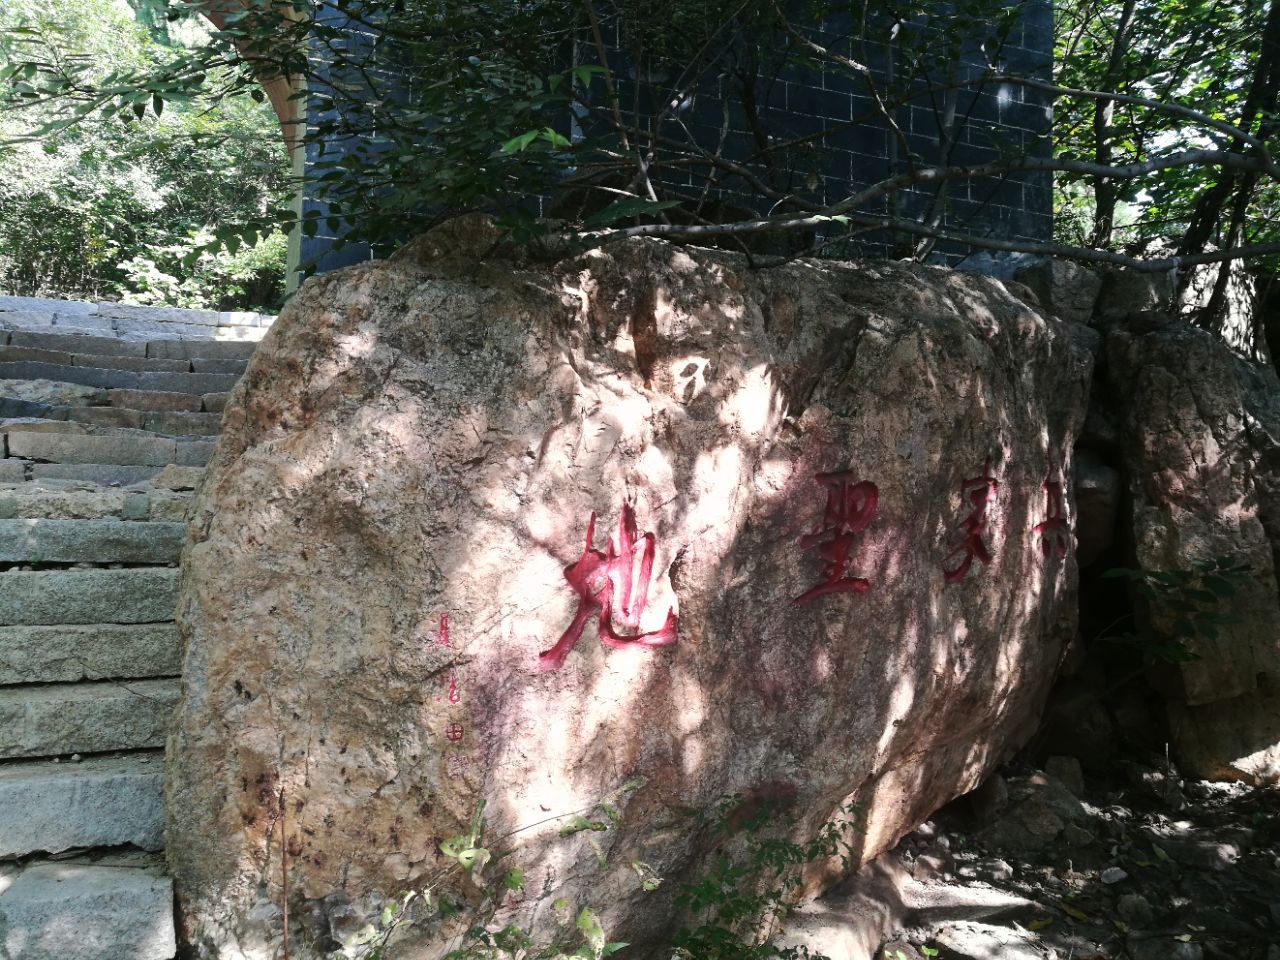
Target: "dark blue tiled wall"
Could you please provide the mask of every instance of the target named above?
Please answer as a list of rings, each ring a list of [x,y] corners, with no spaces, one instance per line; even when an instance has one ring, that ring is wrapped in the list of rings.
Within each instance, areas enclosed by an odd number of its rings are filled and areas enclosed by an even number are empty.
[[[733,64],[718,77],[705,77],[679,110],[680,133],[713,150],[724,138],[723,155],[745,164],[782,193],[802,195],[809,201],[837,202],[864,187],[908,170],[908,152],[923,166],[989,163],[1012,155],[1049,156],[1051,107],[1048,96],[1018,85],[983,79],[991,55],[1005,73],[1051,78],[1052,22],[1051,0],[1028,0],[998,51],[966,50],[946,80],[971,80],[947,103],[944,95],[918,97],[891,110],[901,134],[893,133],[878,112],[862,79],[838,67],[757,64],[755,49],[737,65],[741,74],[756,78],[750,92],[759,122],[756,126],[738,100],[724,96],[731,86],[741,95],[743,85],[730,80]],[[951,181],[939,197],[935,188],[918,187],[861,207],[862,212],[914,219],[935,216],[942,227],[958,233],[1036,241],[1051,239],[1052,181],[1048,172],[1022,172],[1001,177]],[[304,197],[304,210],[320,213],[319,230],[302,241],[302,262],[327,270],[371,257],[370,249],[359,244],[333,250],[342,225],[323,222],[329,213],[313,195]],[[833,255],[903,255],[913,238],[880,230],[827,247]],[[871,66],[882,88],[890,71],[901,72],[906,58],[899,44],[860,42],[856,56]],[[740,180],[708,195],[735,209],[758,213],[770,212],[771,201],[750,200]],[[760,157],[763,144],[819,134],[813,151],[791,151],[771,166]],[[623,56],[615,73],[621,103],[631,105],[636,92]],[[670,187],[703,187],[682,170],[658,169],[654,176]],[[953,123],[955,137],[946,158],[939,132],[948,113],[963,122]],[[932,258],[953,262],[963,257],[963,249],[939,243]],[[323,89],[314,89],[308,116],[313,127],[324,120],[324,112],[315,108]],[[330,143],[326,152],[376,149],[369,143]],[[915,22],[910,42],[928,44],[931,26]],[[640,118],[657,114],[657,105],[645,102],[651,87],[640,90]],[[308,169],[314,166],[319,147],[307,148]],[[608,36],[610,47],[623,49],[620,37]],[[762,142],[760,127],[778,139]]]

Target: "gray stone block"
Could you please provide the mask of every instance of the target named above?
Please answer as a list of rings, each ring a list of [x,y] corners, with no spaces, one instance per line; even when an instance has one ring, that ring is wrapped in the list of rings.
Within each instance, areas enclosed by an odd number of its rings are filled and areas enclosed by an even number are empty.
[[[141,569],[38,571],[0,571],[0,625],[107,624],[154,623],[172,620],[176,606],[178,570],[170,568]]]
[[[94,623],[89,626],[34,626],[0,627],[0,685],[25,684],[71,684],[84,680],[138,680],[149,677],[174,677],[180,673],[178,627],[170,623],[144,623],[140,625],[119,625],[115,623]]]
[[[149,306],[101,302],[97,305],[99,315],[125,320],[159,323],[193,324],[205,326],[217,326],[221,321],[221,314],[217,311],[195,309]]]
[[[194,339],[196,340],[165,340],[153,341],[146,344],[147,357],[178,359],[193,359],[198,358],[236,360],[247,360],[256,349],[257,343],[252,341]]]
[[[216,328],[200,324],[160,322],[149,320],[125,319],[116,319],[114,323],[117,334],[126,339],[146,341],[165,339],[200,339],[209,337]]]
[[[126,486],[148,480],[157,475],[161,470],[161,466],[147,466],[108,464],[53,464],[35,463],[30,468],[33,480],[58,480],[94,483],[104,486]]]
[[[72,849],[131,844],[147,851],[163,850],[163,754],[157,753],[114,758],[93,758],[77,763],[52,763],[45,761],[11,764],[0,767],[0,858],[24,857],[39,852],[53,854]]]
[[[24,432],[9,434],[9,455],[47,462],[94,464],[149,465],[161,466],[176,461],[175,441],[157,437],[146,437],[109,435],[103,436]]]
[[[114,682],[23,687],[0,690],[0,758],[10,759],[163,747],[169,716],[179,694],[179,682],[168,678]]]
[[[239,359],[220,359],[197,357],[190,361],[193,371],[197,373],[232,374],[238,377],[243,374],[247,366],[247,360]]]
[[[141,411],[114,407],[91,407],[64,406],[53,408],[67,421],[108,427],[142,429],[144,416]]]
[[[132,522],[106,519],[82,520],[43,519],[0,520],[0,562],[17,563],[128,563],[155,564],[176,563],[180,556],[185,534],[185,525],[177,523]]]
[[[144,411],[187,411],[196,412],[200,410],[202,403],[201,398],[185,393],[179,393],[126,389],[109,391],[109,399],[112,406]]]
[[[229,391],[240,378],[236,374],[204,374],[182,373],[145,372],[138,374],[138,389],[198,394]]]
[[[31,309],[0,311],[0,324],[11,330],[33,329],[38,330],[51,329],[55,318],[55,314],[51,310]]]
[[[237,326],[220,326],[215,329],[215,339],[222,341],[260,341],[266,334],[268,327]]]
[[[3,458],[0,462],[0,483],[19,483],[24,481],[27,461],[19,459]]]
[[[66,352],[72,354],[88,354],[140,357],[146,355],[145,344],[121,340],[115,337],[96,337],[87,335],[60,333],[47,333],[14,331],[10,336],[9,345],[15,347],[27,347]]]
[[[24,869],[0,897],[0,935],[7,960],[171,960],[176,950],[172,903],[172,881],[155,871],[67,862],[37,864]]]
[[[0,311],[9,312],[35,309],[59,312],[66,315],[88,315],[95,314],[98,308],[96,304],[80,301],[45,298],[10,296],[0,296]]]
[[[73,364],[73,354],[64,351],[22,346],[5,346],[0,349],[0,362],[9,362],[32,361],[65,365]]]
[[[75,354],[72,362],[75,366],[80,366],[137,371],[178,372],[190,372],[190,361],[152,358],[132,356],[119,356],[84,354]]]
[[[202,396],[203,408],[206,411],[220,413],[224,411],[229,397],[229,393],[213,393]]]
[[[175,462],[180,465],[187,466],[205,466],[211,458],[217,442],[192,441],[178,442]]]
[[[143,423],[146,429],[158,433],[179,436],[217,436],[221,429],[222,413],[162,412],[146,413]]]
[[[55,408],[49,404],[9,397],[0,396],[0,418],[32,418],[65,419],[65,417],[60,418],[52,414]]]
[[[46,363],[31,361],[16,361],[12,362],[0,362],[0,379],[29,380],[47,380],[103,388],[138,388],[141,374],[129,371]]]
[[[59,313],[55,313],[53,331],[61,333],[74,333],[93,336],[110,336],[113,332],[113,320],[90,315],[86,316],[69,316]]]

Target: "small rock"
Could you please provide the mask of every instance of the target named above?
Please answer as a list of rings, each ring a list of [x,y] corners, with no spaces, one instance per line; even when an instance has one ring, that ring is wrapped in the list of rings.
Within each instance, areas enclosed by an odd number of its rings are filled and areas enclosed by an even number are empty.
[[[1121,896],[1117,903],[1117,910],[1123,920],[1134,926],[1143,926],[1151,923],[1154,919],[1154,911],[1146,898],[1139,894],[1129,893]]]
[[[1095,837],[1087,830],[1075,824],[1067,824],[1062,833],[1062,841],[1070,848],[1076,849],[1088,846],[1095,842]]]
[[[992,858],[981,861],[979,865],[983,873],[994,881],[1005,881],[1013,878],[1013,870],[1010,864],[1000,858]]]
[[[1019,804],[1013,811],[1013,817],[1034,837],[1043,841],[1054,840],[1066,826],[1048,805],[1038,798],[1032,797]]]
[[[911,867],[912,876],[918,881],[926,881],[941,878],[950,868],[950,859],[936,854],[924,854],[916,858]]]
[[[1132,933],[1125,939],[1131,960],[1203,960],[1203,948],[1199,943],[1182,941],[1166,936]]]
[[[1052,756],[1047,759],[1044,766],[1045,772],[1059,781],[1078,798],[1083,797],[1084,793],[1084,781],[1082,768],[1080,762],[1077,758],[1068,756]]]
[[[940,928],[935,935],[936,942],[954,955],[975,960],[998,957],[1002,960],[1043,960],[1044,955],[1038,947],[1039,938],[1032,934],[1022,933],[1006,928],[982,923],[966,922],[955,922]]]
[[[1120,882],[1128,878],[1128,873],[1119,867],[1112,866],[1103,870],[1100,878],[1102,883],[1110,885]]]
[[[1009,805],[1009,793],[1007,783],[1001,774],[995,773],[969,795],[974,816],[981,823],[987,823],[993,820]]]

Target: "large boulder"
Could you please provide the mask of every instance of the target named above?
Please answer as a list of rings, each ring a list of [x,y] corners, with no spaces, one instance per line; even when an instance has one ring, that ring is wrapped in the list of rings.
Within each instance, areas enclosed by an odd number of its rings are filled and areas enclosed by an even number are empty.
[[[1280,388],[1273,370],[1241,360],[1208,332],[1158,314],[1147,314],[1108,328],[1106,344],[1108,379],[1123,415],[1120,429],[1132,501],[1133,535],[1138,568],[1168,575],[1227,559],[1249,566],[1249,575],[1234,583],[1211,575],[1173,591],[1162,591],[1139,608],[1140,623],[1155,635],[1194,635],[1186,642],[1196,659],[1178,665],[1155,661],[1149,676],[1167,701],[1171,740],[1184,772],[1203,778],[1280,779],[1280,595],[1276,573],[1280,549]],[[1214,623],[1219,616],[1231,617],[1231,623]]]
[[[926,267],[811,262],[756,273],[739,256],[633,240],[547,267],[484,255],[495,239],[485,223],[467,219],[426,236],[391,258],[309,281],[264,340],[228,406],[223,437],[199,497],[184,565],[180,621],[186,644],[184,690],[168,752],[168,845],[185,935],[198,957],[279,957],[282,904],[289,899],[292,958],[315,956],[401,890],[420,889],[445,872],[440,840],[464,832],[479,803],[526,884],[498,917],[539,929],[559,916],[555,904],[592,905],[610,936],[643,955],[679,922],[672,898],[713,851],[687,814],[731,794],[788,800],[796,837],[807,835],[846,802],[860,805],[854,863],[872,858],[943,803],[974,788],[1033,732],[1077,613],[1070,450],[1084,418],[1094,332],[1037,315],[993,280]],[[593,810],[597,828],[562,838],[570,814]],[[815,869],[810,890],[835,879]]]

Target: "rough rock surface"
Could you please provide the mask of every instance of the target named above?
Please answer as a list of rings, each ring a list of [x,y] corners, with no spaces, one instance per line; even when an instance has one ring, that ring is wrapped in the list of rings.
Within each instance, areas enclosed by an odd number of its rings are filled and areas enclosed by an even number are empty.
[[[479,802],[526,881],[498,918],[548,925],[557,899],[596,908],[609,935],[643,952],[678,921],[671,899],[711,846],[681,810],[706,809],[726,794],[788,799],[805,834],[850,800],[863,809],[856,860],[870,859],[944,802],[971,789],[1032,733],[1076,615],[1069,452],[1084,417],[1094,332],[1037,315],[992,280],[928,268],[800,263],[756,274],[735,256],[635,241],[548,267],[478,259],[494,240],[482,224],[466,220],[420,239],[391,261],[358,266],[309,282],[263,342],[229,404],[221,443],[195,506],[178,616],[187,646],[183,693],[168,752],[167,843],[187,939],[200,957],[277,956],[283,836],[294,928],[290,956],[303,958],[335,945],[318,934],[441,872],[440,839],[462,832]],[[645,779],[608,830],[560,837],[565,820],[639,775]],[[574,585],[613,614],[593,617],[558,671],[540,659],[580,612]],[[675,626],[678,643],[604,648],[596,634],[663,638]],[[654,534],[650,571],[643,538],[629,551],[616,526],[633,509],[637,535]],[[991,551],[953,584],[967,534]],[[614,593],[580,580],[590,565],[615,572]],[[641,892],[635,862],[667,879],[656,892]],[[803,604],[793,602],[826,582],[834,589]]]
[[[1189,645],[1200,659],[1156,670],[1150,678],[1168,701],[1170,734],[1182,768],[1197,777],[1280,778],[1280,597],[1276,574],[1280,537],[1280,387],[1271,371],[1240,360],[1210,335],[1184,323],[1149,314],[1107,330],[1107,373],[1124,414],[1121,430],[1133,505],[1133,533],[1138,566],[1149,571],[1191,570],[1194,564],[1228,556],[1250,565],[1250,576],[1222,601],[1203,609],[1232,615],[1236,622],[1217,626],[1217,638],[1201,634]],[[1181,613],[1166,601],[1155,601],[1143,613],[1153,630],[1172,632]]]

